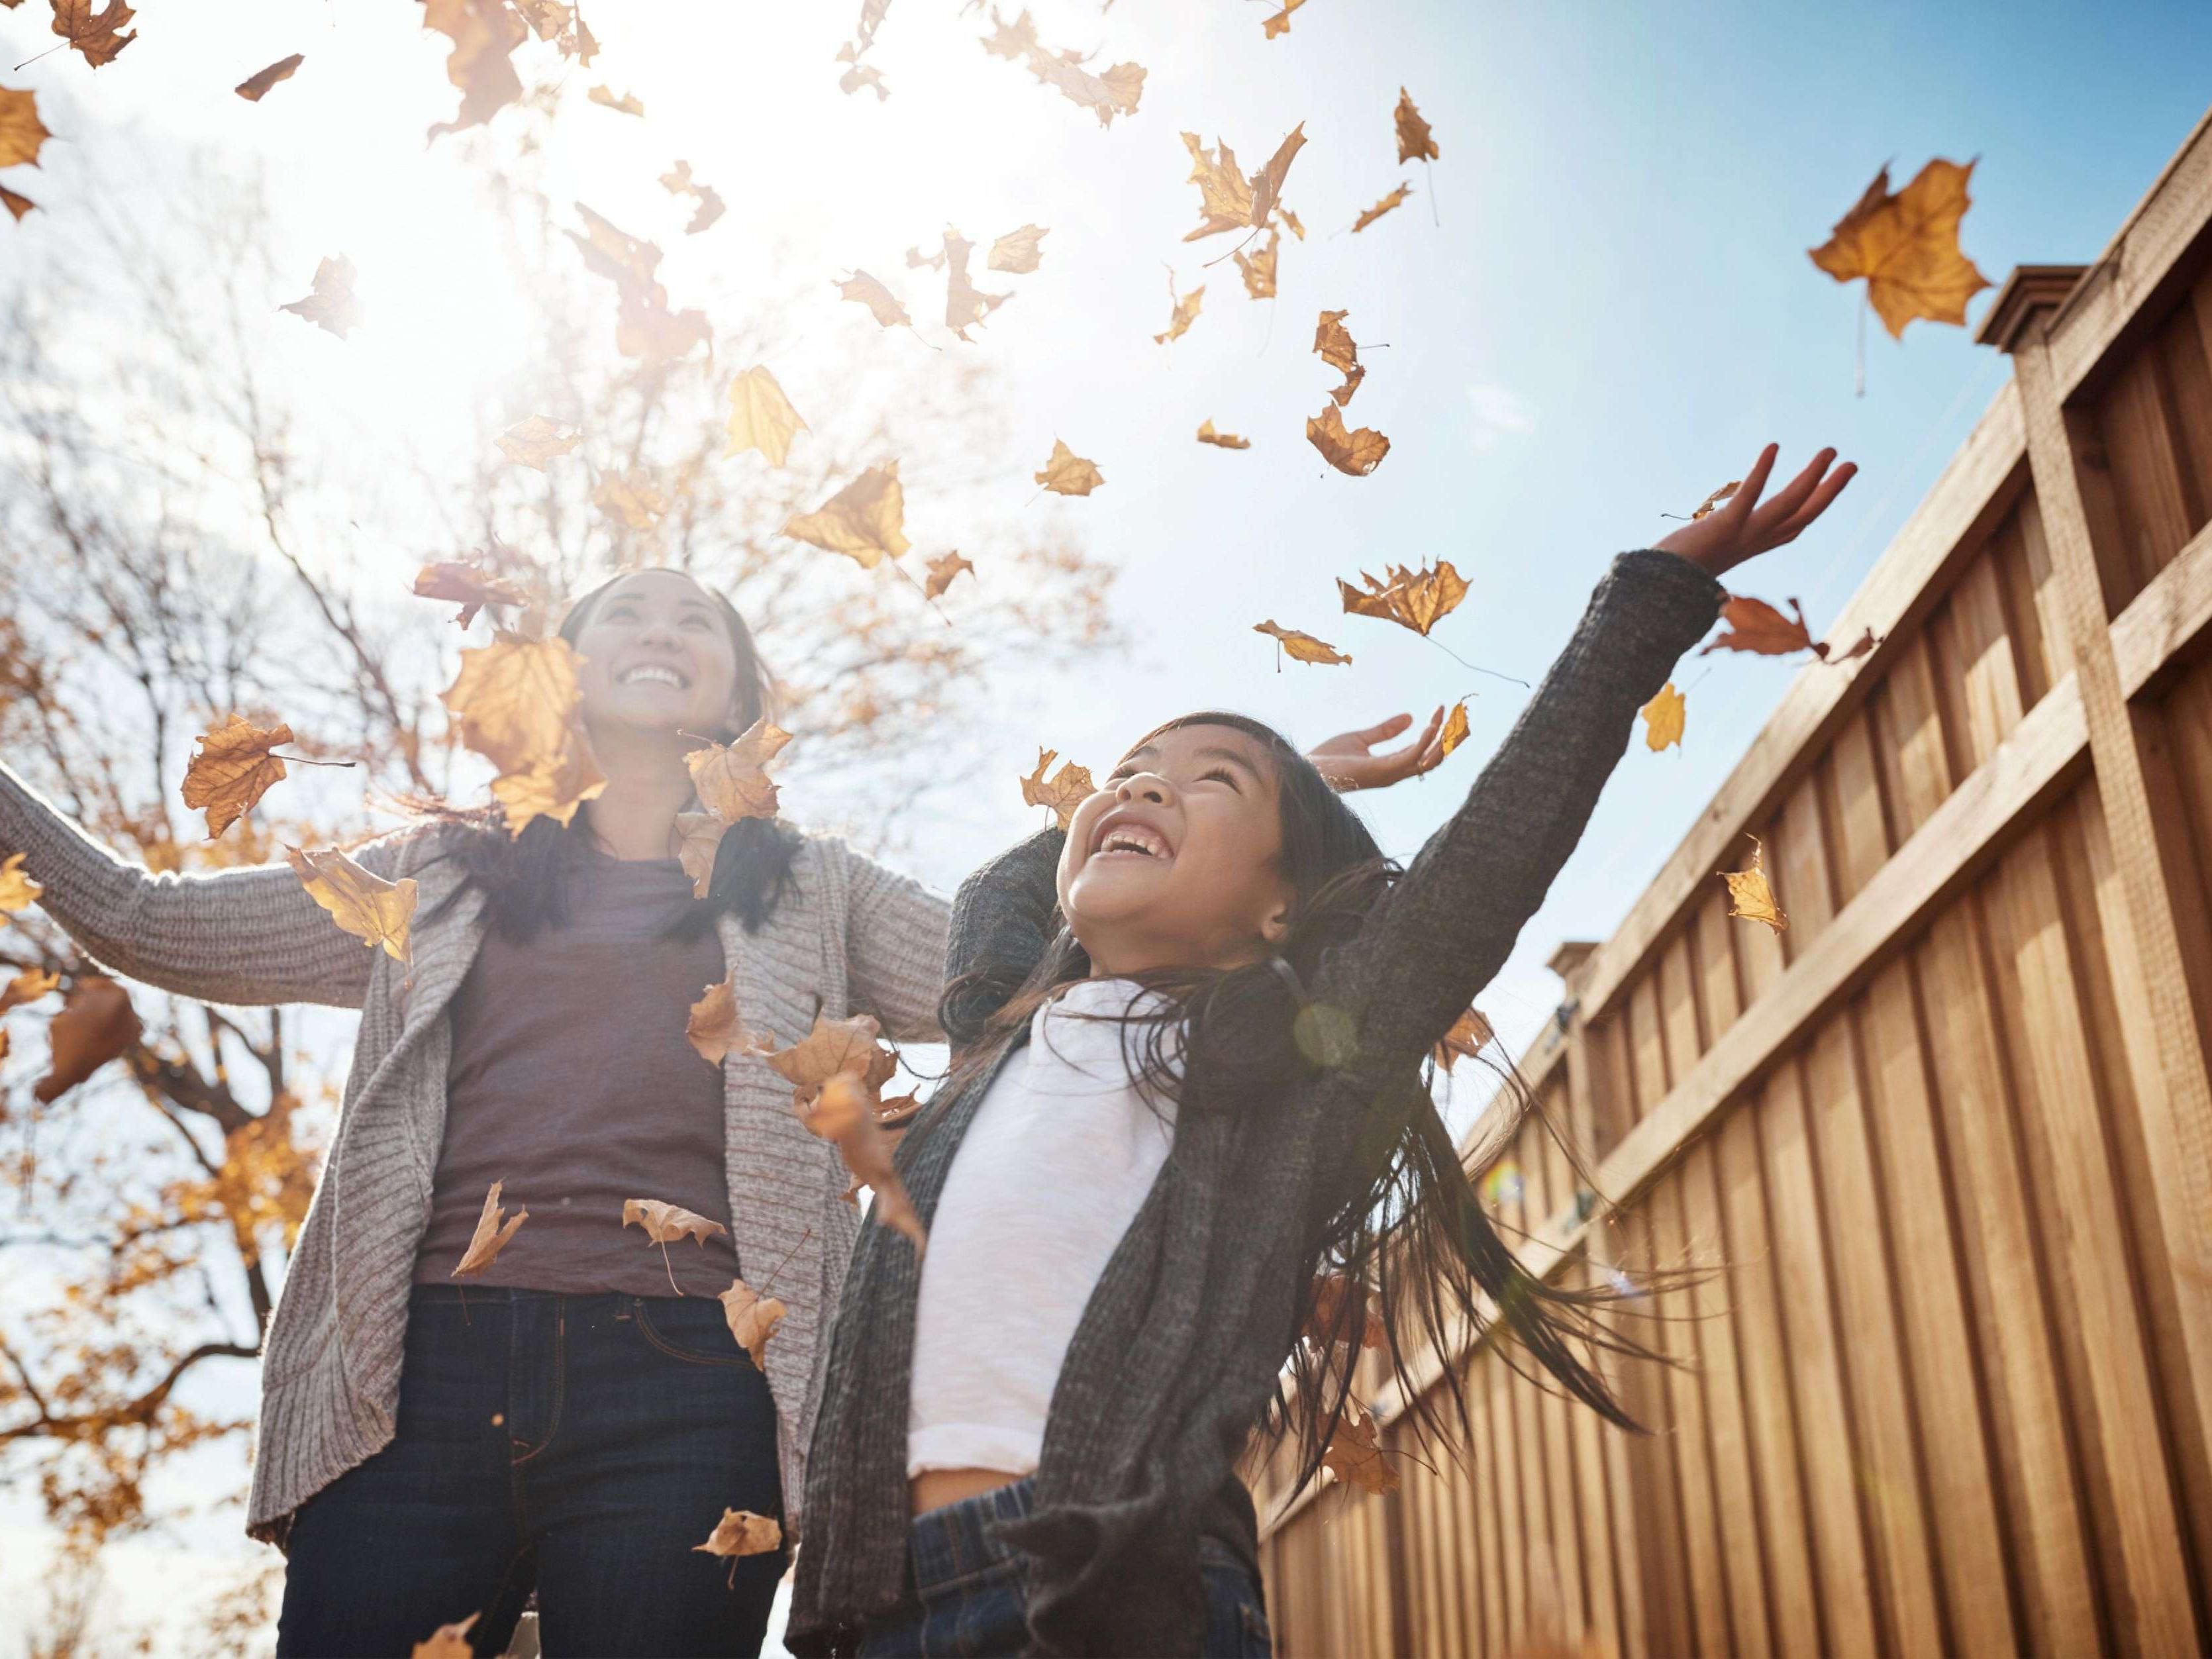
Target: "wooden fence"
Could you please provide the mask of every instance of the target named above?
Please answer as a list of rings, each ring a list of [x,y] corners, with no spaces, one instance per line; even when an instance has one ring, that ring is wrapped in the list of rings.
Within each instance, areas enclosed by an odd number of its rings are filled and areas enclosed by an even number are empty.
[[[1717,1267],[1695,1287],[1640,1304],[1662,1316],[1639,1333],[1685,1363],[1629,1368],[1618,1380],[1650,1437],[1629,1437],[1520,1377],[1485,1346],[1431,1362],[1460,1366],[1476,1407],[1471,1445],[1408,1445],[1389,1387],[1376,1401],[1405,1484],[1386,1498],[1328,1490],[1285,1503],[1278,1469],[1259,1481],[1270,1606],[1283,1655],[2191,1654],[2212,1645],[2212,117],[2207,117],[2094,266],[2021,268],[1996,295],[1978,337],[2011,356],[2014,374],[1829,635],[1882,642],[1851,667],[1809,667],[1613,939],[1564,957],[1571,1001],[1522,1063],[1549,1110],[1595,1153],[1595,1215],[1559,1152],[1527,1127],[1486,1183],[1494,1209],[1532,1235],[1523,1259],[1564,1281],[1602,1280],[1619,1264]],[[1738,867],[1759,836],[1788,933],[1730,921],[1718,871]]]

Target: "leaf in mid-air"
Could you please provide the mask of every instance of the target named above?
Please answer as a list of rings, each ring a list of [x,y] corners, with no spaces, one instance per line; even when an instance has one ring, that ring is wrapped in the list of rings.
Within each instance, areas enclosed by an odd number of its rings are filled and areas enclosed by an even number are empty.
[[[1251,446],[1249,438],[1231,434],[1217,432],[1209,417],[1200,424],[1196,432],[1196,441],[1225,449],[1249,450]]]
[[[911,544],[902,532],[903,497],[896,460],[870,468],[813,513],[795,516],[785,524],[782,533],[830,551],[847,555],[868,569],[875,568],[884,557],[902,555]]]
[[[1732,594],[1727,598],[1719,614],[1729,629],[1699,650],[1700,655],[1723,649],[1765,654],[1783,654],[1814,647],[1801,607],[1795,597],[1789,599],[1794,620],[1761,599]]]
[[[1048,781],[1047,773],[1058,751],[1041,747],[1036,771],[1021,780],[1024,801],[1028,805],[1043,806],[1054,811],[1063,831],[1070,826],[1075,806],[1097,789],[1089,769],[1071,761],[1063,763],[1058,772]]]
[[[234,713],[226,723],[198,736],[201,750],[191,758],[182,785],[182,799],[190,809],[205,811],[209,840],[216,839],[258,801],[274,783],[289,775],[283,760],[270,753],[276,746],[295,741],[288,724],[261,729]]]
[[[750,1357],[757,1370],[764,1370],[765,1347],[775,1327],[789,1311],[781,1298],[760,1296],[739,1276],[720,1296],[732,1335]]]
[[[1853,208],[1834,226],[1829,242],[1808,252],[1815,264],[1839,282],[1866,278],[1869,301],[1893,337],[1900,337],[1908,322],[1919,319],[1964,326],[1966,305],[1973,295],[1990,284],[1960,248],[1960,223],[1971,201],[1967,186],[1975,163],[1959,164],[1939,158],[1929,161],[1900,193],[1890,193],[1888,168],[1885,165]]]
[[[857,270],[853,276],[836,283],[841,298],[866,305],[876,320],[884,327],[902,326],[912,327],[911,319],[902,302],[878,280],[864,270]]]
[[[1686,727],[1686,699],[1670,679],[1639,712],[1645,723],[1647,746],[1655,752],[1672,744],[1680,748]]]
[[[286,844],[286,857],[311,896],[332,916],[337,926],[373,948],[380,945],[397,961],[408,962],[410,926],[416,899],[416,883],[412,877],[387,882],[337,849],[305,851]]]
[[[1308,634],[1294,629],[1287,629],[1269,620],[1254,626],[1254,630],[1274,637],[1282,650],[1298,661],[1318,665],[1349,665],[1352,659],[1349,655],[1339,653],[1336,648]]]
[[[963,571],[973,574],[975,566],[956,550],[927,561],[927,579],[924,586],[925,598],[931,599],[939,597]]]
[[[1337,404],[1326,404],[1319,417],[1309,417],[1305,429],[1310,441],[1329,464],[1350,476],[1359,477],[1371,473],[1389,453],[1390,440],[1376,429],[1363,428],[1346,430]]]
[[[1731,906],[1729,916],[1762,923],[1778,934],[1786,930],[1787,918],[1778,905],[1763,868],[1763,846],[1754,836],[1753,861],[1747,871],[1720,872],[1729,890]]]
[[[127,992],[113,980],[97,975],[79,975],[65,996],[64,1008],[48,1023],[49,1071],[34,1084],[32,1093],[41,1103],[50,1103],[139,1042],[143,1027]]]
[[[363,320],[362,310],[353,291],[356,271],[349,258],[341,255],[319,261],[310,295],[279,308],[296,314],[343,338]]]
[[[1043,469],[1033,474],[1033,480],[1048,490],[1065,495],[1087,495],[1105,481],[1094,462],[1074,454],[1063,441],[1056,437],[1054,449]]]
[[[1439,151],[1428,123],[1420,115],[1406,88],[1401,85],[1400,100],[1394,111],[1394,122],[1398,147],[1398,160],[1401,164],[1417,159],[1430,161],[1438,158]]]
[[[278,82],[290,79],[305,59],[302,53],[295,53],[265,67],[234,88],[236,94],[249,101],[258,101]]]
[[[1371,1493],[1382,1494],[1397,1489],[1401,1477],[1378,1445],[1376,1425],[1372,1415],[1349,1401],[1347,1414],[1337,1427],[1324,1454],[1322,1467],[1341,1481]]]
[[[729,745],[710,743],[688,751],[685,759],[694,787],[703,806],[728,824],[751,817],[773,818],[778,808],[778,787],[765,776],[765,764],[792,740],[792,734],[762,716]]]
[[[447,62],[447,78],[464,94],[455,119],[432,126],[429,138],[485,123],[501,108],[521,99],[522,84],[511,60],[511,52],[526,39],[529,27],[507,0],[424,0],[423,27],[447,34],[454,43]]]
[[[726,1509],[723,1516],[706,1542],[693,1547],[693,1551],[721,1557],[738,1558],[773,1553],[781,1547],[782,1538],[781,1524],[774,1518],[748,1511]]]
[[[1030,223],[998,238],[994,243],[987,263],[989,270],[1019,274],[1036,272],[1041,264],[1041,239],[1050,233],[1047,228]]]
[[[508,461],[544,473],[549,460],[573,452],[581,441],[581,432],[566,428],[543,416],[531,416],[500,434],[495,442]]]
[[[618,96],[606,85],[602,84],[591,88],[587,94],[588,101],[629,115],[643,118],[646,112],[644,106],[633,94],[625,93]]]
[[[726,427],[727,442],[722,453],[726,458],[750,449],[760,452],[770,466],[783,467],[797,431],[809,429],[769,368],[757,365],[737,376],[732,385]]]
[[[1351,228],[1354,234],[1363,230],[1370,224],[1402,204],[1411,193],[1409,185],[1402,180],[1398,186],[1358,215]]]
[[[133,19],[133,9],[123,0],[114,0],[103,9],[97,9],[97,0],[52,0],[52,33],[63,38],[69,47],[79,52],[94,70],[108,64],[137,37],[137,31],[120,34],[118,31]]]
[[[1359,574],[1367,589],[1364,592],[1340,578],[1337,582],[1345,611],[1390,620],[1425,637],[1436,623],[1458,606],[1468,591],[1468,585],[1449,561],[1439,560],[1434,567],[1412,570],[1393,564],[1385,564],[1386,580],[1379,580],[1363,570]]]

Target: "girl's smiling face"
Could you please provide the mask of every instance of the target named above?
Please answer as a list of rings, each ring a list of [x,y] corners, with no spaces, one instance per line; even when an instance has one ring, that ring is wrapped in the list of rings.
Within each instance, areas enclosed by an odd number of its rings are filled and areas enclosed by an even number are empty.
[[[1235,966],[1262,957],[1286,935],[1294,893],[1281,874],[1283,831],[1276,766],[1261,741],[1235,727],[1200,723],[1162,731],[1125,757],[1098,791],[1077,806],[1061,856],[1057,883],[1061,910],[1098,974],[1124,975],[1152,969]]]

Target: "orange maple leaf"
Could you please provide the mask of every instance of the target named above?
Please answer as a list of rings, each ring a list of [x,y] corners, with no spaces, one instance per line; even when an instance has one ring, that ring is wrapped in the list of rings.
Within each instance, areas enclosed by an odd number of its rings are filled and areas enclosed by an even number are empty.
[[[975,566],[956,550],[927,562],[927,579],[924,586],[925,599],[933,599],[940,596],[963,571],[973,574]]]
[[[1469,736],[1469,720],[1464,699],[1454,705],[1440,732],[1438,739],[1441,755],[1447,757]]]
[[[1271,229],[1267,245],[1249,255],[1241,249],[1232,250],[1232,256],[1242,275],[1249,296],[1254,299],[1272,299],[1277,293],[1279,231]]]
[[[1869,301],[1893,337],[1900,337],[1908,322],[1919,319],[1964,326],[1966,305],[1974,294],[1990,285],[1960,247],[1959,226],[1970,202],[1967,186],[1975,162],[1961,165],[1939,158],[1929,161],[1900,193],[1890,194],[1888,168],[1885,165],[1856,204],[1833,228],[1829,242],[1808,252],[1814,264],[1840,283],[1865,277]]]
[[[1686,699],[1670,679],[1639,712],[1645,723],[1647,746],[1655,752],[1672,744],[1680,748],[1686,727]]]
[[[1429,125],[1420,115],[1406,88],[1401,85],[1400,100],[1394,111],[1394,123],[1398,145],[1398,161],[1401,164],[1415,159],[1432,161],[1439,156],[1439,151]]]
[[[285,843],[286,857],[312,898],[330,914],[338,927],[372,948],[380,946],[397,961],[408,962],[410,926],[416,900],[416,882],[412,877],[387,882],[336,848],[307,852]]]
[[[1357,360],[1358,347],[1341,321],[1348,313],[1346,310],[1321,311],[1313,349],[1331,367],[1339,370],[1345,377],[1343,384],[1328,393],[1340,408],[1347,404],[1367,371]]]
[[[1359,574],[1368,591],[1362,592],[1340,578],[1337,581],[1345,612],[1389,619],[1425,637],[1437,623],[1456,608],[1468,592],[1468,586],[1449,561],[1439,560],[1434,567],[1412,571],[1394,564],[1385,565],[1387,580],[1381,581],[1363,570]]]
[[[729,824],[750,817],[773,818],[779,808],[778,787],[766,777],[765,764],[792,740],[793,735],[763,716],[728,745],[711,743],[687,752],[685,760],[695,789],[708,811]]]
[[[260,729],[234,712],[224,724],[198,736],[201,750],[191,758],[180,790],[187,807],[205,811],[209,840],[216,839],[245,812],[252,808],[273,784],[289,775],[283,760],[270,753],[276,746],[295,741],[288,724]]]
[[[1200,313],[1205,291],[1203,284],[1178,298],[1171,268],[1169,273],[1172,311],[1170,321],[1166,330],[1153,336],[1157,343],[1164,343],[1180,337],[1184,334]]]
[[[95,70],[110,62],[137,37],[137,31],[118,34],[118,31],[134,16],[133,9],[123,0],[114,0],[103,10],[95,10],[96,0],[52,0],[52,32],[63,39]]]
[[[1324,1454],[1322,1467],[1341,1481],[1371,1493],[1386,1493],[1398,1488],[1401,1478],[1379,1447],[1376,1419],[1356,1404],[1351,1404],[1343,1420],[1339,1424]]]
[[[1020,781],[1024,803],[1046,807],[1054,811],[1063,831],[1070,826],[1075,806],[1097,789],[1089,769],[1068,761],[1048,782],[1045,773],[1057,757],[1057,750],[1041,748],[1036,771]]]
[[[735,969],[730,970],[722,981],[705,987],[702,996],[690,1006],[686,1025],[686,1039],[706,1062],[720,1067],[731,1052],[746,1048],[749,1036],[743,1024],[734,998]],[[715,820],[717,834],[726,826]],[[695,878],[695,894],[698,886]]]
[[[1196,441],[1225,449],[1249,450],[1251,446],[1249,439],[1237,434],[1217,432],[1209,417],[1200,424],[1196,432]]]
[[[35,92],[0,88],[0,168],[19,165],[36,165],[43,143],[52,136],[37,114]]]
[[[1765,601],[1744,596],[1729,595],[1719,613],[1730,629],[1699,650],[1700,655],[1723,649],[1765,654],[1782,654],[1814,647],[1802,609],[1795,597],[1787,601],[1794,614],[1794,621]]]
[[[1763,847],[1757,838],[1753,836],[1753,855],[1750,867],[1745,871],[1720,872],[1729,889],[1730,902],[1729,916],[1763,923],[1778,934],[1786,930],[1787,918],[1779,907],[1763,868]]]

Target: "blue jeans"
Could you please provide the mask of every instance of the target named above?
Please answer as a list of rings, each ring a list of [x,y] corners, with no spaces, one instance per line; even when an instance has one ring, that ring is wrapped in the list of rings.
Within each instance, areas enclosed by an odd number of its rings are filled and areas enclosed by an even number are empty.
[[[1033,1496],[1033,1480],[1026,1480],[926,1512],[914,1520],[909,1538],[909,1600],[914,1604],[898,1617],[871,1624],[860,1641],[860,1659],[977,1659],[1021,1653],[1027,1643],[1022,1555],[988,1535],[986,1523],[1028,1515]],[[1234,1553],[1212,1538],[1203,1538],[1199,1551],[1206,1613],[1201,1653],[1208,1659],[1268,1659],[1273,1651],[1261,1587]]]
[[[470,1634],[477,1655],[498,1656],[507,1646],[529,1592],[538,1590],[543,1650],[548,1656],[757,1655],[785,1560],[783,1552],[731,1560],[696,1553],[728,1507],[781,1517],[775,1409],[765,1379],[732,1339],[717,1300],[438,1285],[416,1287],[410,1297],[395,1440],[315,1495],[295,1516],[276,1650],[281,1656],[404,1656],[441,1626],[480,1614]]]

